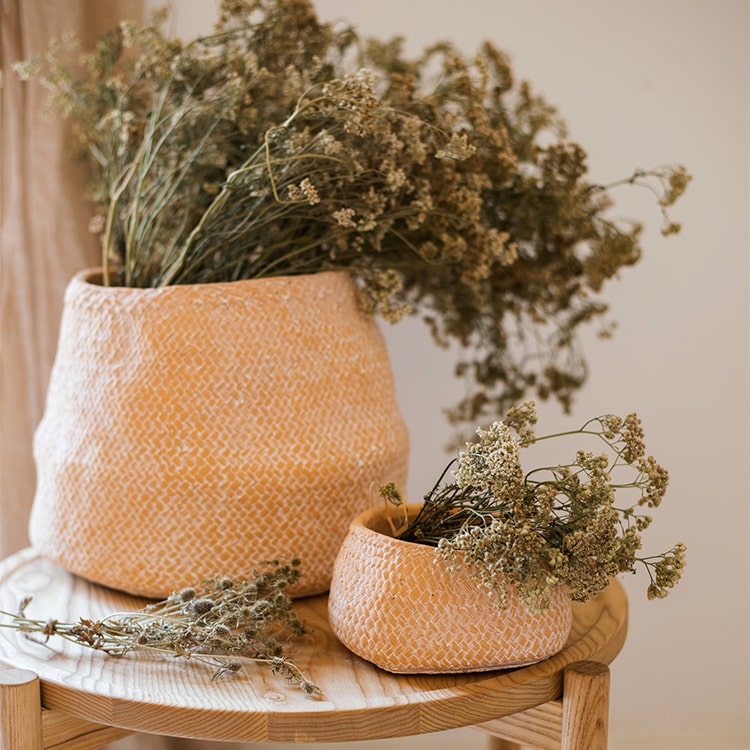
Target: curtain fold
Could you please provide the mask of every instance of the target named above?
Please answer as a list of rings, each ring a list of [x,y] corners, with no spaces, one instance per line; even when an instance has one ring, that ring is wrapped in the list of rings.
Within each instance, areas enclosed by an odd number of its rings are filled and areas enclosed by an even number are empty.
[[[54,356],[64,287],[74,272],[100,262],[96,239],[87,231],[90,210],[84,195],[84,168],[69,157],[68,144],[69,124],[45,111],[46,91],[37,81],[22,82],[11,68],[13,63],[45,52],[49,40],[73,31],[87,47],[100,31],[124,17],[141,17],[141,0],[0,0],[2,83],[0,122],[2,163],[0,209],[0,402],[0,554],[4,557],[28,543],[26,526],[36,480],[31,450],[33,432],[42,414],[48,376]]]
[[[125,19],[143,19],[144,0],[0,0],[0,56],[2,88],[0,95],[0,339],[0,559],[28,545],[27,523],[35,488],[35,472],[32,451],[32,436],[43,412],[47,383],[56,348],[63,293],[72,274],[84,268],[101,264],[98,242],[87,230],[91,211],[85,196],[85,174],[82,165],[72,159],[69,150],[70,126],[59,117],[46,112],[46,91],[37,81],[22,82],[12,69],[13,63],[44,53],[50,40],[73,31],[86,49],[102,31]],[[178,750],[249,747],[230,743],[212,743],[137,735],[114,744],[118,750]]]

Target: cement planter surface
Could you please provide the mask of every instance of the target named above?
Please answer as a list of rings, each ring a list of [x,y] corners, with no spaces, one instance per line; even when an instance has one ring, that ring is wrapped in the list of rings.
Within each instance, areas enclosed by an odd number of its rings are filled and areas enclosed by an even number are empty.
[[[551,656],[562,649],[570,632],[572,620],[572,606],[566,588],[553,590],[550,609],[541,614],[530,614],[513,591],[506,609],[500,609],[486,590],[481,590],[465,570],[451,571],[436,557],[435,548],[393,538],[386,518],[396,510],[384,507],[366,511],[353,521],[336,560],[329,599],[329,616],[333,632],[352,652],[393,673],[426,673],[482,671],[527,665]]]
[[[95,272],[77,274],[66,291],[58,350],[50,381],[45,413],[36,433],[34,446],[38,483],[30,525],[31,542],[51,560],[92,581],[135,594],[157,598],[215,574],[241,576],[262,560],[301,558],[303,576],[293,594],[304,595],[327,591],[334,559],[352,517],[368,505],[372,484],[406,478],[409,439],[396,400],[388,353],[376,322],[359,311],[356,286],[346,274],[338,273],[150,289],[102,287]]]

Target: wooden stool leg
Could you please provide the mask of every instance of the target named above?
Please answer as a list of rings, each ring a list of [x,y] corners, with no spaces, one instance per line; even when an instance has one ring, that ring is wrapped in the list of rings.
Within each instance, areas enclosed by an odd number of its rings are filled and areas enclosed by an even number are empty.
[[[562,732],[562,750],[606,750],[607,746],[609,702],[609,668],[605,665],[595,662],[577,662],[569,666],[564,673]]]
[[[37,675],[27,670],[7,668],[0,664],[0,750],[39,750],[43,749],[40,692],[39,681]]]
[[[497,737],[489,737],[489,750],[521,750],[522,745]]]

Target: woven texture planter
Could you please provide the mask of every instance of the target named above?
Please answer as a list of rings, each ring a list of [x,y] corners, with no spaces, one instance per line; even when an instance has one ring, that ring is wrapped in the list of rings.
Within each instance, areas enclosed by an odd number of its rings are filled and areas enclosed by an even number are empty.
[[[297,596],[322,592],[328,589],[334,559],[352,517],[369,504],[372,485],[392,480],[405,481],[408,452],[408,435],[397,405],[388,353],[376,322],[358,311],[356,287],[347,275],[336,273],[143,290],[100,286],[94,273],[76,275],[66,291],[58,350],[49,385],[46,409],[33,443],[39,480],[30,523],[31,542],[44,554],[72,572],[102,584],[138,595],[161,597],[213,574],[244,575],[262,560],[301,558],[303,577],[292,593]]]
[[[530,664],[550,656],[562,649],[570,632],[572,621],[572,605],[565,589],[554,590],[550,609],[542,614],[530,614],[516,596],[511,595],[508,608],[502,610],[462,571],[449,571],[437,558],[433,547],[397,540],[391,536],[385,515],[393,509],[378,508],[366,511],[354,520],[336,560],[329,599],[329,616],[333,632],[353,653],[393,673],[432,673],[482,671]]]

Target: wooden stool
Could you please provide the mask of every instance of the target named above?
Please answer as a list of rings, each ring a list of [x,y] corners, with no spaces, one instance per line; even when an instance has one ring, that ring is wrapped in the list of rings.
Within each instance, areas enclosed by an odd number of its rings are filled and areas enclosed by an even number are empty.
[[[293,659],[322,690],[322,697],[310,698],[260,667],[211,682],[211,670],[198,664],[133,654],[118,659],[60,640],[43,645],[12,629],[0,629],[0,686],[0,750],[38,750],[65,744],[65,749],[94,748],[136,732],[200,739],[263,743],[305,743],[355,741],[399,737],[472,726],[491,734],[491,750],[509,750],[523,744],[543,749],[604,750],[607,745],[609,667],[623,645],[627,627],[627,601],[621,585],[614,581],[607,590],[586,604],[575,604],[573,630],[564,650],[552,658],[524,668],[483,673],[447,675],[391,675],[354,656],[337,641],[328,627],[326,596],[297,600],[295,608],[313,632],[301,639]],[[0,563],[0,609],[15,612],[22,597],[34,596],[26,614],[35,618],[74,621],[83,616],[97,619],[111,613],[142,608],[144,601],[90,584],[43,559],[34,550],[25,550]]]

